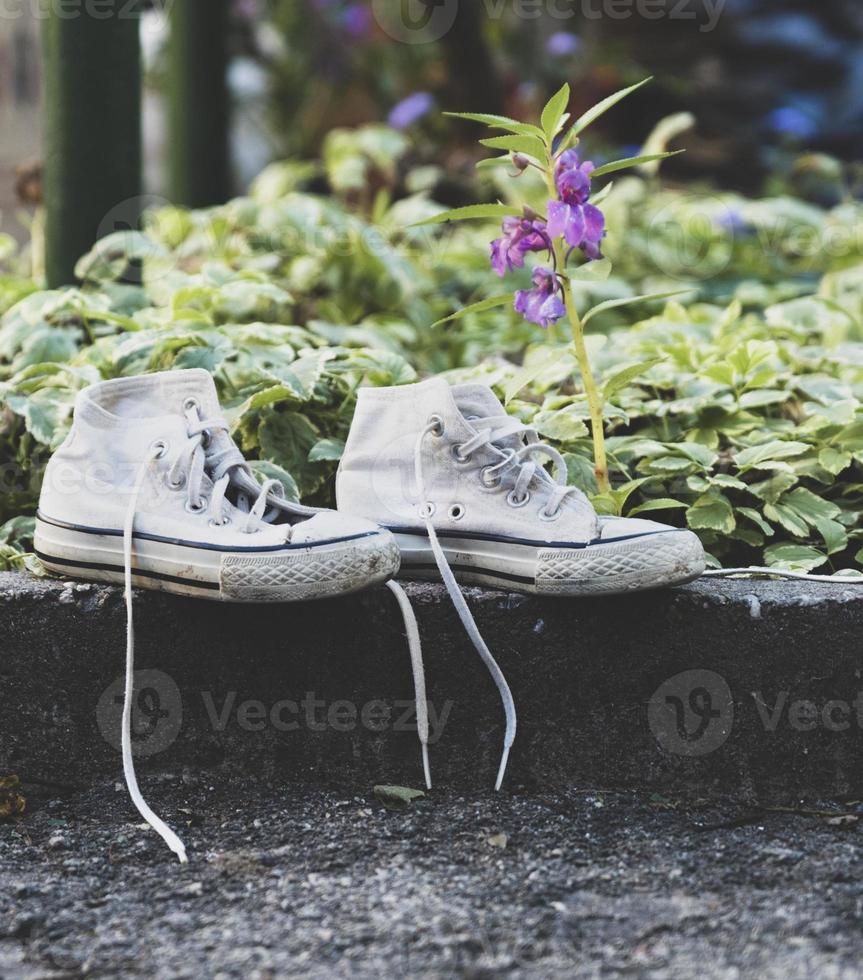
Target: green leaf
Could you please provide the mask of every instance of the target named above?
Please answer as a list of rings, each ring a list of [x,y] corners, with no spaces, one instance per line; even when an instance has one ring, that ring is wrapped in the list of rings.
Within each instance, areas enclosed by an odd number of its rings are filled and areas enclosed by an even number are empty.
[[[615,393],[628,386],[630,382],[664,360],[661,356],[625,368],[609,377],[605,382],[603,388],[603,400],[610,400]]]
[[[511,164],[511,157],[509,154],[500,156],[481,159],[475,163],[475,169],[482,169]]]
[[[691,292],[691,290],[674,290],[676,291],[640,295],[636,296],[604,301],[590,309],[582,318],[582,325],[586,325],[590,320],[601,313],[614,309],[636,304],[642,302],[654,301],[669,298]]]
[[[392,785],[376,785],[373,789],[374,795],[385,807],[395,809],[402,809],[408,806],[412,801],[424,798],[426,794],[423,791],[405,787]]]
[[[480,140],[482,145],[492,149],[505,150],[512,153],[521,153],[532,157],[541,162],[547,162],[547,152],[545,144],[541,139],[531,136],[521,136],[513,135],[496,137]]]
[[[742,450],[735,455],[735,462],[742,473],[752,469],[768,469],[772,468],[769,463],[776,460],[781,460],[798,456],[812,448],[808,444],[796,441],[771,440],[767,442]]]
[[[540,356],[531,358],[527,365],[523,366],[504,386],[505,405],[509,403],[523,388],[538,378],[551,366],[558,363],[563,359],[571,356],[568,349],[562,349],[554,347],[549,347]]]
[[[765,480],[749,485],[749,491],[760,498],[770,503],[774,503],[788,490],[797,484],[798,478],[792,473],[779,473]]]
[[[723,494],[708,492],[699,497],[688,509],[686,513],[688,526],[693,529],[713,530],[729,535],[736,528],[736,521],[731,503]]]
[[[410,227],[419,227],[430,225],[463,220],[500,218],[511,216],[518,216],[523,213],[521,208],[497,203],[474,205],[448,210],[414,223]]]
[[[321,440],[314,445],[309,452],[308,459],[311,462],[324,461],[339,461],[344,453],[345,445],[344,441],[332,438]]]
[[[652,81],[652,75],[642,81],[617,92],[604,99],[585,112],[574,124],[567,139],[577,136],[602,115],[623,99],[640,88]]]
[[[649,154],[616,160],[603,165],[595,169],[591,173],[591,179],[603,176],[610,173],[652,162],[666,159],[680,154],[686,152],[682,148],[681,150],[666,152],[655,154]]]
[[[629,516],[632,517],[640,513],[681,508],[687,507],[687,503],[671,498],[654,498],[643,503],[635,507],[629,511]]]
[[[764,514],[769,520],[780,524],[794,536],[804,538],[809,535],[809,526],[807,521],[793,508],[781,502],[765,503]]]
[[[814,524],[815,519],[823,519],[827,520],[836,518],[841,512],[837,505],[817,495],[804,487],[798,487],[783,496],[781,503],[790,505],[806,520]]]
[[[514,292],[494,297],[477,302],[433,323],[431,327],[436,327],[442,324],[465,316],[469,314],[483,312],[490,309],[504,305],[511,304],[514,300]]]
[[[569,406],[560,410],[540,412],[532,419],[531,424],[539,434],[551,439],[563,442],[571,442],[584,437],[589,433],[587,427],[581,418],[577,406]]]
[[[836,476],[844,470],[851,464],[852,458],[850,453],[828,447],[823,449],[819,452],[818,459],[821,466],[830,474]]]
[[[477,122],[486,125],[490,128],[506,130],[519,135],[526,135],[535,136],[541,139],[544,137],[543,131],[538,127],[534,125],[520,122],[511,118],[501,115],[464,112],[443,112],[444,116]]]
[[[835,554],[843,551],[847,548],[849,541],[848,533],[845,527],[837,521],[830,519],[817,517],[813,519],[813,524],[821,535],[827,548],[828,555]]]
[[[566,82],[549,100],[541,112],[541,126],[547,139],[550,143],[556,135],[561,125],[570,97],[570,86]]]
[[[281,483],[285,492],[285,498],[292,502],[300,502],[300,496],[299,489],[292,475],[281,467],[269,460],[256,460],[248,462],[253,473],[258,480],[275,479]]]
[[[775,532],[773,528],[768,522],[764,520],[760,513],[755,509],[747,507],[737,507],[737,513],[747,518],[758,526],[765,535],[769,536],[773,536]]]
[[[799,544],[779,543],[766,547],[764,554],[765,561],[768,566],[783,568],[787,570],[809,572],[826,563],[827,557],[815,548]]]

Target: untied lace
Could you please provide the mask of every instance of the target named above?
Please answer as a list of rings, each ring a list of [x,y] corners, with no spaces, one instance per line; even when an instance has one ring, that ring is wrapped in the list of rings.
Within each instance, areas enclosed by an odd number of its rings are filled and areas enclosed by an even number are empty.
[[[245,464],[245,459],[234,444],[211,453],[206,452],[214,431],[228,431],[228,423],[222,418],[201,420],[196,403],[185,405],[189,439],[168,472],[167,481],[174,488],[187,487],[189,510],[200,514],[209,506],[212,524],[225,525],[224,500],[230,484],[232,467]],[[168,446],[159,440],[152,446],[137,475],[125,517],[123,535],[124,569],[124,593],[127,616],[126,664],[121,739],[124,776],[129,795],[140,814],[184,865],[188,860],[185,846],[179,837],[149,806],[141,793],[137,779],[132,749],[132,720],[134,701],[135,646],[134,637],[132,552],[138,501],[152,464],[165,455]],[[395,597],[404,621],[411,659],[415,691],[417,722],[426,786],[432,788],[427,746],[429,730],[425,683],[421,646],[417,622],[408,598],[401,587],[393,582],[387,582]],[[257,520],[266,521],[276,515],[266,513],[269,494],[283,492],[279,480],[262,481],[260,493],[251,507],[245,494],[238,494],[237,509],[248,511],[243,531],[253,533]],[[213,485],[212,496],[208,504],[202,494],[203,480],[208,470]],[[285,525],[286,542],[290,535],[290,525]]]

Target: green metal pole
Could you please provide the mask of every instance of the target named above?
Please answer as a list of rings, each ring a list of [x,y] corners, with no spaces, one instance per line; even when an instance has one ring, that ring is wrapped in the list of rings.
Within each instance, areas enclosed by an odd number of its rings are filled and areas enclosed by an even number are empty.
[[[141,190],[141,84],[138,10],[129,0],[103,0],[98,4],[64,4],[52,0],[44,5],[43,39],[45,83],[44,193],[45,208],[45,269],[49,289],[74,282],[74,265],[100,236],[114,230],[118,214],[125,225],[135,224]]]
[[[175,203],[191,207],[203,207],[223,203],[231,195],[228,138],[227,48],[228,0],[174,0],[170,10],[169,73],[170,194]]]

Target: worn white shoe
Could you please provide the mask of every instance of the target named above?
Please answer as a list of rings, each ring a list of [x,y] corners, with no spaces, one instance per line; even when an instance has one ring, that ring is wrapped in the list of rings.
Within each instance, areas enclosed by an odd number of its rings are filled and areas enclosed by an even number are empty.
[[[204,370],[185,370],[111,380],[90,387],[79,393],[71,433],[50,460],[45,474],[36,526],[36,551],[46,568],[61,575],[121,583],[124,577],[124,530],[130,529],[133,584],[141,587],[229,601],[278,602],[321,598],[353,592],[389,579],[399,568],[399,553],[391,533],[359,517],[300,506],[284,499],[281,485],[271,479],[259,484],[230,436],[211,376]]]
[[[87,388],[78,395],[71,433],[49,461],[43,484],[36,529],[36,552],[49,570],[64,575],[124,584],[127,615],[126,672],[121,734],[123,769],[129,794],[138,811],[183,864],[188,860],[183,840],[149,807],[139,788],[134,764],[131,735],[135,663],[133,585],[193,596],[246,602],[291,601],[350,593],[389,579],[399,568],[399,551],[390,533],[365,520],[288,503],[277,480],[259,484],[229,434],[211,376],[203,370],[186,370],[111,380]],[[427,781],[430,785],[427,751],[428,729],[421,653],[415,619],[405,596],[396,583],[388,582],[402,609],[410,647],[416,687],[418,727]]]
[[[687,582],[701,575],[705,566],[703,549],[695,534],[648,520],[598,517],[585,495],[566,484],[566,464],[554,449],[539,442],[534,432],[507,413],[490,388],[480,384],[450,385],[440,378],[400,387],[360,389],[355,417],[337,478],[338,510],[372,520],[392,530],[402,552],[402,577],[438,578],[439,570],[429,529],[435,532],[450,569],[458,581],[545,595],[575,596],[621,593]],[[549,457],[556,465],[555,479],[541,465]]]

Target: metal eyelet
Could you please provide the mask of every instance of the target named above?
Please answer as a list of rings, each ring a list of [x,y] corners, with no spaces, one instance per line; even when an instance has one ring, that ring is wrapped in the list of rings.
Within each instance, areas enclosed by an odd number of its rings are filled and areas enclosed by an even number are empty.
[[[465,465],[471,462],[471,453],[464,454],[461,452],[463,444],[453,444],[451,448],[451,454],[455,462],[460,465]]]
[[[561,509],[559,508],[550,514],[545,506],[540,509],[538,516],[541,521],[552,522],[558,520],[561,515]]]
[[[186,484],[186,479],[185,475],[181,474],[176,481],[169,479],[165,481],[169,489],[176,491],[183,489]]]
[[[442,437],[445,431],[445,428],[443,420],[438,414],[431,414],[428,419],[427,424],[430,425],[434,424],[435,428],[431,430],[433,435],[438,438]]]
[[[449,508],[448,514],[451,520],[456,521],[460,520],[464,517],[465,511],[465,507],[461,504],[456,503]]]
[[[480,482],[485,489],[490,490],[497,490],[501,485],[502,481],[502,477],[500,473],[495,475],[490,482],[487,478],[487,473],[494,467],[490,466],[486,466],[481,469],[479,475]]]
[[[208,505],[208,499],[205,497],[201,497],[197,506],[193,505],[191,501],[187,500],[185,506],[186,511],[192,514],[200,514],[204,512]]]
[[[196,398],[192,397],[187,397],[183,403],[183,410],[187,411],[195,409],[200,411],[201,406],[199,402]]]
[[[418,506],[419,516],[424,519],[430,518],[435,515],[436,508],[434,502],[426,502]]]
[[[240,533],[248,534],[250,535],[260,533],[261,529],[260,527],[254,527],[250,528],[242,528]]]
[[[161,459],[165,457],[169,450],[169,444],[164,440],[156,440],[150,447],[153,455],[153,459]]]
[[[230,525],[232,522],[230,517],[224,517],[220,520],[212,519],[208,522],[210,527],[218,528],[219,527],[224,527]]]
[[[507,494],[507,503],[514,508],[519,508],[524,506],[531,500],[531,492],[527,490],[521,498],[516,497],[514,489]]]

